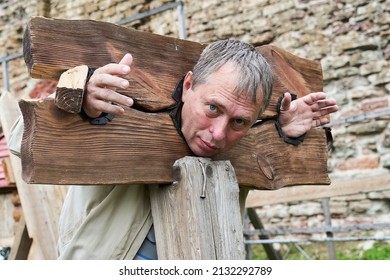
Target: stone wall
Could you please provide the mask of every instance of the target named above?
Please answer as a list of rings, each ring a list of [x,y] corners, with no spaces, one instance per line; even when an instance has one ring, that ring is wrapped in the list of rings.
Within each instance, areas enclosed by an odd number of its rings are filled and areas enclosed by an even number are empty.
[[[237,38],[255,45],[274,44],[295,54],[309,59],[321,61],[326,93],[337,100],[341,110],[332,117],[336,120],[375,111],[389,110],[390,90],[390,0],[288,0],[284,1],[270,0],[255,0],[227,1],[207,0],[193,1],[185,0],[186,31],[188,40],[204,42],[227,38]],[[117,22],[123,19],[174,1],[152,0],[82,0],[72,1],[46,0],[24,1],[11,0],[0,3],[0,54],[6,52],[11,53],[22,52],[21,43],[23,29],[30,16],[41,15],[57,18],[76,19],[90,19]],[[329,157],[329,170],[332,180],[345,179],[361,176],[375,176],[379,174],[389,174],[390,164],[390,138],[389,113],[378,118],[343,124],[333,126],[334,148]],[[388,191],[332,198],[331,211],[336,224],[342,221],[359,222],[389,222],[388,212],[390,195]],[[281,223],[295,226],[318,224],[323,218],[319,201],[296,202],[292,205],[275,205],[258,209],[267,227],[272,227]],[[127,25],[136,29],[175,37],[179,37],[178,12],[174,9],[146,19],[140,20]],[[12,92],[19,96],[23,95],[29,83],[28,74],[21,58],[10,63]]]

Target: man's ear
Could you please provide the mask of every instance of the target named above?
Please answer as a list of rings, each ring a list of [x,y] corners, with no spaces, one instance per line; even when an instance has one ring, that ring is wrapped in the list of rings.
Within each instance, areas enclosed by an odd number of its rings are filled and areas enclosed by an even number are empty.
[[[183,84],[182,101],[183,102],[184,102],[186,97],[188,93],[192,88],[192,71],[188,71],[184,79]]]

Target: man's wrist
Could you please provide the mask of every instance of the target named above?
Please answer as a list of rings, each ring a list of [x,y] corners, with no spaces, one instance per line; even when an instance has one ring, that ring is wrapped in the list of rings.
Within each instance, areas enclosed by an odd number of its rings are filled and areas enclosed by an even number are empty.
[[[115,116],[115,115],[107,113],[102,112],[98,117],[93,118],[88,116],[84,110],[83,108],[82,108],[79,114],[83,120],[88,121],[93,125],[103,125],[107,124],[107,122],[112,120]]]
[[[284,132],[279,120],[279,116],[281,112],[281,104],[284,97],[284,95],[283,95],[279,98],[276,109],[278,114],[278,116],[275,122],[275,126],[277,131],[279,135],[286,143],[291,144],[296,146],[303,142],[305,137],[306,133],[300,136],[296,137],[291,137],[287,136],[285,132]],[[295,100],[297,99],[297,95],[290,93],[291,97],[291,101]]]
[[[112,120],[115,116],[115,115],[103,112],[98,116],[96,117],[90,117],[85,111],[83,107],[82,106],[80,113],[79,113],[83,120],[87,120],[93,125],[103,125],[107,124],[107,122]],[[96,69],[97,68],[94,68],[88,67],[88,72],[85,84],[84,91],[88,90],[87,89],[87,85],[90,79],[94,73]]]
[[[306,133],[298,137],[290,137],[285,134],[278,119],[276,119],[275,124],[276,129],[279,135],[286,143],[291,144],[296,146],[303,142],[305,138]]]

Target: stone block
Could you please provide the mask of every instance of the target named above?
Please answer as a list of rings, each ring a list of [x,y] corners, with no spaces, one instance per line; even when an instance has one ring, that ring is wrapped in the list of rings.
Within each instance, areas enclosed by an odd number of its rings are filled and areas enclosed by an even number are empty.
[[[370,206],[367,210],[367,215],[372,216],[378,216],[381,214],[387,214],[390,212],[390,208],[388,203],[386,201],[380,200],[382,201],[371,201],[371,205]],[[390,222],[390,218],[389,217],[388,222]]]
[[[384,191],[371,192],[366,195],[369,199],[380,200],[386,200],[390,199],[390,190],[386,190]]]
[[[369,99],[363,100],[360,106],[360,107],[363,112],[367,112],[374,111],[374,110],[387,108],[389,106],[389,102],[388,98],[373,98]]]
[[[383,57],[381,53],[376,50],[367,50],[365,51],[361,51],[354,53],[350,55],[350,65],[355,66],[359,66],[363,64],[366,64],[377,61],[382,61],[383,59]]]
[[[290,0],[286,0],[288,1],[281,1],[271,5],[269,5],[263,8],[263,15],[267,17],[270,17],[283,11],[289,10],[290,8],[294,7],[294,2]]]
[[[347,129],[349,133],[361,136],[364,135],[368,135],[380,133],[387,127],[388,121],[377,121],[373,120],[368,122],[355,124],[351,125]]]
[[[365,64],[360,66],[359,71],[360,75],[366,76],[372,74],[381,72],[385,67],[388,67],[389,69],[389,63],[385,61],[381,60],[383,61],[376,61],[371,63]]]
[[[360,50],[377,50],[380,45],[380,38],[376,36],[368,36],[365,34],[359,33],[355,31],[351,31],[347,35],[339,37],[339,47],[344,51],[350,51],[359,49]]]
[[[383,85],[389,83],[390,83],[390,67],[386,67],[388,68],[384,68],[381,72],[374,74],[368,76],[368,80],[374,85]]]
[[[322,214],[323,212],[321,203],[317,202],[304,202],[299,204],[291,206],[289,210],[289,214],[293,216],[311,216],[319,214]]]
[[[361,214],[362,213],[366,213],[370,207],[371,205],[371,201],[367,199],[363,199],[365,200],[355,201],[351,201],[349,204],[349,208],[351,213],[357,213]]]
[[[385,154],[383,155],[382,155],[380,159],[381,165],[385,168],[390,169],[390,154]]]
[[[379,156],[377,155],[372,155],[370,156],[364,156],[357,158],[350,158],[340,161],[336,168],[336,169],[340,171],[357,170],[374,169],[379,167]]]
[[[348,97],[349,95],[352,100],[364,100],[368,98],[372,98],[384,96],[386,94],[384,90],[382,88],[370,85],[371,86],[362,86],[356,87],[348,91]]]
[[[330,208],[331,216],[333,217],[335,216],[340,218],[341,217],[345,217],[347,216],[349,212],[348,205],[345,201],[336,201],[330,204]]]

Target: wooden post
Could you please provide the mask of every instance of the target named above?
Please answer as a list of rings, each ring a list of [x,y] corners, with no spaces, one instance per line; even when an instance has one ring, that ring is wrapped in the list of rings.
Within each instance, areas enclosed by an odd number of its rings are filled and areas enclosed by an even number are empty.
[[[247,208],[247,212],[250,220],[252,224],[255,229],[264,229],[264,227],[254,208]],[[267,255],[270,260],[279,260],[283,259],[279,251],[275,250],[273,244],[263,244],[263,247]],[[259,237],[261,240],[270,239],[268,235],[264,234],[260,234]]]
[[[225,259],[244,259],[245,255],[242,222],[239,203],[239,189],[234,170],[229,161],[212,161],[208,159],[187,156],[176,161],[173,167],[174,184],[164,186],[154,186],[150,188],[153,218],[157,241],[157,250],[159,259],[182,259],[207,260],[214,259],[218,260]]]
[[[14,242],[8,259],[11,260],[24,260],[28,259],[28,257],[32,243],[32,238],[30,238],[27,227],[24,218],[23,214],[16,229],[16,234]]]

